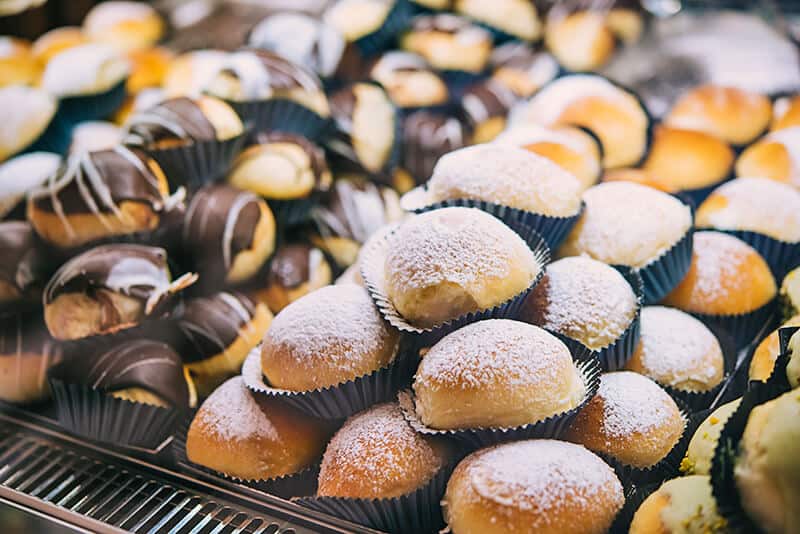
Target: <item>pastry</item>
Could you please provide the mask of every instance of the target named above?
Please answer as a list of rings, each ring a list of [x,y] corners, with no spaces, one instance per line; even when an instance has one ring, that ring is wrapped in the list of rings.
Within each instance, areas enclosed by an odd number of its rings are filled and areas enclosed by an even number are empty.
[[[800,126],[784,128],[770,133],[758,140],[743,151],[736,162],[736,175],[740,177],[762,177],[789,184],[796,188],[800,186]]]
[[[266,276],[266,282],[262,287],[253,292],[253,296],[257,301],[265,303],[273,313],[277,313],[294,301],[320,288],[332,284],[332,269],[321,250],[303,243],[281,245],[271,259]]]
[[[150,5],[140,2],[115,0],[95,5],[87,14],[83,23],[83,31],[90,40],[107,43],[123,51],[135,50],[151,46],[157,42],[163,35],[165,30],[165,25],[160,15]]]
[[[479,0],[454,0],[454,8],[456,12],[470,18],[502,33],[517,39],[528,41],[535,41],[541,36],[543,23],[539,18],[535,2],[528,0],[499,0],[489,3]]]
[[[0,324],[0,400],[18,404],[29,404],[43,401],[49,398],[50,392],[47,382],[47,370],[61,360],[62,350],[55,340],[49,335],[40,315],[13,314],[4,316]]]
[[[411,108],[437,106],[445,104],[449,97],[449,90],[444,80],[431,67],[424,58],[414,53],[398,51],[390,51],[385,53],[373,63],[369,70],[369,77],[383,86],[389,95],[394,104],[401,108]]]
[[[130,71],[130,63],[111,46],[95,43],[89,43],[68,48],[52,57],[47,64],[41,78],[41,86],[52,95],[61,98],[68,97],[97,95],[108,92],[126,79]]]
[[[555,58],[547,52],[535,49],[526,43],[512,41],[493,48],[490,60],[493,71],[492,78],[506,86],[519,98],[529,98],[537,91],[555,78],[559,72],[559,65]]]
[[[17,156],[0,164],[0,183],[4,184],[0,195],[0,219],[10,218],[25,219],[26,194],[31,190],[36,188],[46,182],[49,177],[57,171],[61,164],[62,160],[58,154],[47,152],[33,152]]]
[[[459,109],[471,131],[471,143],[486,143],[492,141],[506,126],[508,112],[516,102],[516,97],[513,92],[504,85],[491,78],[472,84],[465,89],[459,100]]]
[[[657,532],[665,534],[674,534],[692,532],[714,534],[727,532],[727,523],[719,514],[715,500],[712,494],[710,478],[706,476],[695,475],[681,478],[675,478],[664,483],[639,506],[632,520],[629,534],[647,534]]]
[[[18,311],[23,306],[41,303],[41,293],[48,277],[52,273],[51,266],[51,260],[45,247],[37,238],[30,224],[22,221],[0,222],[0,249],[3,253],[0,263],[0,310],[7,308],[13,308]]]
[[[42,137],[54,119],[57,109],[57,102],[52,95],[42,89],[18,85],[0,87],[0,99],[3,103],[2,113],[0,123],[0,163],[26,148]]]
[[[492,37],[488,31],[463,18],[449,14],[417,15],[400,39],[400,48],[421,55],[435,70],[452,70],[479,73],[486,68],[492,48]]]
[[[737,399],[721,405],[708,415],[696,429],[689,443],[686,454],[680,465],[681,472],[688,475],[710,475],[712,462],[720,435],[728,419],[739,407],[741,399]]]

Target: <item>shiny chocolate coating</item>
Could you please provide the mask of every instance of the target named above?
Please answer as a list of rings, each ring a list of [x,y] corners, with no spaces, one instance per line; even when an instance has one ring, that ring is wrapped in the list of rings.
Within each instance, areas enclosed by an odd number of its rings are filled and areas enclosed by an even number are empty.
[[[268,50],[256,49],[246,49],[232,54],[222,72],[233,76],[242,82],[244,97],[249,98],[268,97],[270,94],[264,94],[264,90],[284,91],[298,88],[308,92],[323,92],[322,83],[316,74],[304,67]]]
[[[307,155],[310,163],[310,167],[315,179],[314,191],[327,191],[330,186],[331,177],[324,151],[320,147],[301,135],[277,131],[271,132],[259,132],[255,137],[255,141],[256,145],[268,145],[272,143],[291,143],[301,148]],[[242,155],[243,159],[247,157],[247,149]],[[306,169],[298,169],[298,174],[302,173]],[[293,160],[288,163],[293,166],[296,164]],[[265,175],[269,175],[269,169],[265,169]]]
[[[314,250],[318,250],[306,244],[290,244],[279,248],[272,259],[267,276],[267,283],[269,287],[275,285],[287,288],[295,288],[309,281],[311,274],[310,270],[311,266],[310,256]]]
[[[15,303],[19,301],[40,302],[41,292],[50,273],[51,260],[29,223],[20,221],[9,221],[0,223],[0,251],[4,252],[0,258],[0,281],[12,291],[17,296],[6,300],[0,294],[0,307],[8,303]]]
[[[527,43],[509,42],[493,49],[490,59],[490,64],[495,70],[495,78],[514,92],[518,98],[528,98],[538,89],[554,79],[558,74],[560,68],[556,59],[550,54],[544,51],[535,49]],[[508,72],[512,73],[513,80],[508,80],[503,76]]]
[[[515,95],[507,87],[493,79],[487,79],[470,86],[461,97],[459,105],[469,125],[474,127],[493,117],[505,117],[516,101]]]
[[[436,163],[442,155],[465,146],[467,139],[466,127],[460,119],[454,116],[422,110],[410,114],[404,119],[403,128],[403,148],[401,166],[407,170],[415,180],[418,185],[429,179]]]
[[[166,140],[201,141],[217,140],[217,133],[215,128],[196,101],[187,97],[178,97],[163,101],[151,108],[134,114],[129,120],[124,141],[129,145],[136,145],[147,146]]]
[[[4,357],[32,355],[36,356],[49,355],[53,363],[61,357],[62,349],[60,345],[49,333],[40,314],[27,312],[4,315],[0,321],[0,357]]]
[[[255,303],[247,296],[239,292],[219,292],[209,296],[193,298],[187,301],[177,317],[178,328],[180,332],[178,346],[184,362],[189,363],[205,360],[222,353],[238,339],[243,328],[255,317]]]

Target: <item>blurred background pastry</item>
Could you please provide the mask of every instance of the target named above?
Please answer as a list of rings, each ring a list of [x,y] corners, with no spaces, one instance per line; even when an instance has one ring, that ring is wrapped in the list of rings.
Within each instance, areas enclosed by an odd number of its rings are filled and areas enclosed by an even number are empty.
[[[388,93],[393,103],[400,108],[413,108],[437,106],[447,103],[449,96],[449,90],[444,80],[432,68],[423,57],[413,53],[398,51],[391,51],[384,54],[373,63],[369,71],[370,78],[382,85]]]
[[[4,102],[2,119],[0,123],[0,163],[27,148],[43,136],[54,119],[58,105],[56,99],[50,94],[42,89],[20,85],[13,85],[0,88],[0,101]]]
[[[6,314],[0,322],[0,400],[17,404],[27,404],[40,402],[49,399],[50,389],[47,382],[47,370],[61,360],[63,350],[49,334],[40,315],[34,314]]]
[[[641,504],[634,515],[630,528],[630,534],[643,534],[657,532],[668,534],[675,534],[679,532],[710,532],[725,531],[726,521],[719,514],[715,500],[712,494],[711,484],[709,476],[696,475],[680,478],[675,478],[664,483]]]
[[[26,199],[27,193],[44,183],[50,176],[56,172],[62,163],[62,159],[58,154],[50,152],[32,152],[14,157],[0,164],[0,181],[3,185],[0,195],[0,219],[25,219]]]
[[[154,44],[164,35],[165,25],[160,15],[150,5],[140,2],[115,0],[98,4],[87,13],[83,25],[83,30],[89,39],[110,44],[122,51],[129,51],[144,48]]]
[[[263,284],[252,292],[252,296],[258,301],[264,303],[272,313],[277,313],[291,303],[305,295],[332,283],[332,270],[330,265],[321,250],[305,243],[292,243],[279,246],[270,261]]]
[[[400,39],[400,48],[420,55],[425,58],[432,67],[438,70],[451,70],[478,73],[484,70],[488,63],[492,45],[492,37],[488,31],[463,18],[448,14],[436,14],[434,15],[421,15],[414,18],[409,27]]]

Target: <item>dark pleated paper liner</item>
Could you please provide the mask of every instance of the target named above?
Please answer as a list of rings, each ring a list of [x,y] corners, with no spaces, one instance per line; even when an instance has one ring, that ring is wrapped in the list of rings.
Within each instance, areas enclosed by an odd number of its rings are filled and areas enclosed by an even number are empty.
[[[407,386],[417,366],[417,360],[412,352],[404,346],[398,349],[396,357],[389,365],[370,374],[337,385],[305,392],[298,392],[274,388],[269,385],[262,373],[261,358],[261,346],[259,345],[250,352],[242,367],[242,376],[247,387],[255,393],[277,398],[310,415],[327,420],[344,419],[373,405],[392,400],[400,389]]]
[[[549,216],[480,200],[466,199],[452,199],[421,206],[414,206],[408,201],[402,208],[417,214],[448,207],[466,207],[479,209],[491,214],[513,228],[515,224],[533,228],[544,238],[551,251],[555,251],[566,238],[572,228],[577,222],[585,210],[585,204],[582,200],[579,211],[574,215],[566,217]],[[419,195],[418,191],[423,191],[423,185],[408,193],[414,195]],[[407,198],[413,199],[413,195]]]
[[[186,456],[186,443],[188,432],[192,419],[186,416],[179,424],[172,443],[172,449],[174,460],[180,470],[187,473],[214,483],[224,482],[238,484],[286,499],[314,495],[316,491],[319,469],[318,465],[307,468],[297,473],[269,479],[259,480],[243,479],[225,474],[192,462]]]
[[[455,462],[442,468],[427,484],[413,492],[399,497],[379,499],[362,499],[318,496],[292,500],[301,506],[320,512],[326,513],[359,524],[390,533],[416,534],[435,533],[445,526],[441,508],[441,503],[450,475],[455,467]]]
[[[773,300],[751,312],[741,314],[729,315],[713,315],[689,312],[694,316],[709,326],[719,328],[730,334],[738,348],[743,348],[750,344],[762,329],[765,324],[772,320],[777,310],[777,299]]]
[[[466,90],[472,85],[486,78],[488,72],[472,72],[460,70],[453,70],[450,69],[437,71],[447,85],[450,95],[451,100],[457,100],[461,98]]]
[[[800,327],[784,327],[779,329],[780,351],[776,359],[772,372],[766,381],[751,381],[748,389],[765,388],[768,393],[776,397],[793,389],[789,381],[789,377],[787,373],[787,367],[792,357],[792,351],[789,346],[789,342],[792,336],[798,331],[800,331]]]
[[[632,485],[625,489],[625,502],[622,508],[617,515],[609,530],[610,534],[629,534],[630,525],[636,512],[644,501],[654,492],[660,487],[659,483],[644,485]]]
[[[689,201],[695,209],[710,195],[712,191],[733,178],[732,174],[725,177],[721,180],[711,185],[702,188],[682,190],[676,196]]]
[[[680,283],[687,273],[691,265],[693,246],[693,230],[689,229],[681,239],[654,261],[638,269],[644,283],[644,301],[646,305],[655,304],[659,302]]]
[[[747,243],[759,252],[769,266],[779,285],[786,274],[800,263],[800,242],[789,242],[778,240],[766,235],[757,232],[737,230],[718,230],[734,236]]]
[[[556,439],[560,437],[578,413],[595,395],[599,387],[601,369],[596,357],[587,349],[580,359],[576,360],[576,365],[581,375],[585,390],[584,396],[579,405],[565,412],[560,413],[534,423],[505,428],[483,428],[448,430],[439,430],[428,427],[416,415],[414,395],[409,389],[399,393],[398,400],[406,419],[415,431],[423,434],[450,437],[464,444],[467,450],[476,450],[483,447],[505,442],[539,438],[551,438]]]
[[[297,226],[310,221],[312,208],[318,203],[321,196],[320,194],[312,193],[309,197],[289,200],[283,200],[267,199],[267,202],[278,224],[283,227]]]
[[[294,101],[283,98],[241,102],[225,100],[237,113],[243,122],[251,125],[253,133],[276,130],[303,136],[312,141],[318,143],[324,141],[331,132],[333,127],[331,119],[320,115],[314,111]]]
[[[126,86],[127,78],[103,93],[91,95],[69,96],[60,99],[59,108],[56,115],[58,119],[74,125],[80,122],[106,119],[112,116],[123,104],[126,96]]]
[[[175,191],[179,186],[185,186],[190,193],[210,183],[222,181],[236,156],[241,152],[248,133],[244,132],[239,135],[223,141],[197,141],[186,145],[167,148],[145,148],[145,152],[159,164],[164,172],[170,185],[171,191]]]
[[[395,308],[385,291],[384,282],[384,260],[390,237],[397,231],[397,226],[367,248],[362,247],[361,274],[369,293],[384,319],[395,328],[412,336],[415,348],[429,347],[448,334],[462,327],[482,320],[503,318],[516,319],[527,296],[543,277],[546,266],[550,261],[550,251],[545,241],[535,229],[521,224],[508,225],[521,236],[531,249],[540,266],[539,272],[525,290],[508,300],[488,309],[469,313],[433,327],[427,328],[416,327],[405,320]]]
[[[38,138],[29,145],[20,151],[18,154],[25,154],[39,151],[56,153],[63,156],[67,153],[71,142],[73,128],[75,124],[67,121],[56,113],[53,117],[48,125]]]
[[[415,9],[409,0],[396,0],[386,17],[382,25],[374,31],[357,39],[354,43],[363,56],[373,56],[382,52],[393,45],[397,36],[407,28],[411,19],[415,13]]]

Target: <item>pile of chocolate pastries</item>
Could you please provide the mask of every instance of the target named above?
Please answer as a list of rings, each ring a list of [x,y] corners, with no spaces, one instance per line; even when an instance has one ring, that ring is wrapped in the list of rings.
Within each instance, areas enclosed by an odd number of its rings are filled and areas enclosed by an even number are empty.
[[[389,532],[518,533],[795,533],[800,531],[800,335],[800,213],[800,95],[761,95],[732,87],[701,85],[683,93],[663,117],[653,117],[633,91],[595,73],[617,49],[639,39],[647,16],[626,2],[599,10],[539,6],[527,0],[472,1],[338,0],[318,15],[278,11],[255,25],[239,51],[199,50],[177,54],[157,44],[167,32],[165,20],[146,3],[114,1],[98,4],[80,27],[56,28],[34,42],[0,38],[0,400],[37,409],[53,410],[64,429],[89,439],[142,451],[155,450],[171,437],[177,467],[210,479],[226,479],[292,500],[301,506]]]

